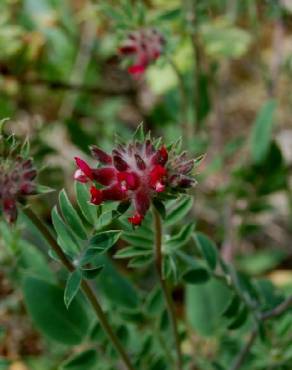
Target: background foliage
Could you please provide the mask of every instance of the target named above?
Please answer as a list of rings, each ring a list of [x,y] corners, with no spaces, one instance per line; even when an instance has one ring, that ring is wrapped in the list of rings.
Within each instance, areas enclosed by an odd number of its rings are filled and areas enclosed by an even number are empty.
[[[0,4],[0,118],[10,117],[12,131],[22,138],[29,137],[34,158],[42,170],[39,181],[59,191],[32,200],[33,206],[56,232],[59,245],[80,262],[78,272],[67,280],[67,274],[59,268],[54,255],[48,256],[46,242],[23,214],[12,231],[1,220],[0,275],[0,369],[22,370],[75,369],[115,369],[116,354],[77,289],[82,276],[92,280],[101,296],[103,305],[122,341],[137,356],[137,369],[167,369],[164,345],[160,334],[169,335],[169,323],[153,273],[153,239],[151,214],[135,234],[112,204],[106,207],[101,216],[89,205],[82,185],[73,186],[74,156],[87,157],[90,143],[110,151],[116,133],[127,140],[140,122],[156,136],[162,135],[170,144],[182,135],[184,147],[195,157],[207,153],[198,170],[198,184],[192,195],[167,203],[164,229],[165,275],[172,281],[182,341],[182,350],[190,369],[232,369],[235,354],[239,352],[257,323],[260,331],[242,368],[290,370],[292,361],[291,332],[292,318],[289,314],[267,321],[260,315],[281,303],[292,292],[291,259],[292,206],[291,175],[292,154],[291,149],[291,86],[292,60],[291,37],[292,4],[290,0],[203,0],[92,1],[86,0],[2,0]],[[143,79],[134,81],[118,56],[117,49],[127,32],[145,26],[156,27],[166,38],[165,54],[149,67]],[[218,277],[218,265],[225,272]],[[98,241],[92,237],[93,231],[98,233]],[[63,303],[63,289],[68,308]],[[86,263],[93,260],[89,271]]]

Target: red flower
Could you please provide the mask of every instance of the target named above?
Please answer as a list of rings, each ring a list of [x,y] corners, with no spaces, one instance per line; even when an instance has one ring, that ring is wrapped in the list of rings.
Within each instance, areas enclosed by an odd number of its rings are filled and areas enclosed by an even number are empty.
[[[36,185],[34,181],[37,174],[36,169],[34,168],[32,160],[24,158],[20,156],[12,157],[6,157],[0,156],[0,207],[7,221],[11,223],[16,221],[17,215],[17,202],[22,201],[25,197],[36,193]]]
[[[135,78],[139,78],[145,71],[149,64],[150,64],[160,57],[164,47],[165,41],[163,37],[157,30],[153,29],[142,29],[135,32],[130,33],[119,49],[120,54],[124,57],[128,58],[131,57],[133,62],[128,68],[128,72]]]
[[[174,155],[170,150],[170,154],[164,145],[157,150],[149,139],[144,142],[131,142],[127,145],[119,145],[113,149],[111,156],[96,147],[91,147],[92,156],[99,161],[99,167],[95,168],[91,168],[86,162],[79,158],[74,158],[78,167],[75,173],[74,177],[76,181],[83,182],[89,182],[92,184],[90,190],[91,198],[90,202],[97,205],[107,201],[130,201],[133,205],[135,209],[135,214],[127,219],[134,225],[140,225],[151,204],[153,198],[159,198],[161,193],[166,192],[174,193],[183,191],[183,189],[193,185],[194,181],[190,174],[193,168],[194,161],[188,159],[185,153],[179,156]],[[96,185],[101,186],[100,190]]]

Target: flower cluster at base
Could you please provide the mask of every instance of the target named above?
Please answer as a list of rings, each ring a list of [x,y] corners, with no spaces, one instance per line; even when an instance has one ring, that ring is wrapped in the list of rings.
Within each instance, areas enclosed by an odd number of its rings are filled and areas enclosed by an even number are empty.
[[[161,34],[155,29],[143,29],[138,31],[130,33],[119,49],[120,54],[124,57],[132,57],[133,61],[132,65],[128,67],[128,72],[135,78],[139,78],[145,71],[149,64],[153,62],[161,56],[165,42],[165,40]]]
[[[74,180],[84,183],[90,182],[91,203],[97,205],[107,201],[131,202],[133,204],[135,211],[134,215],[127,220],[134,225],[140,225],[151,204],[153,199],[163,199],[166,194],[171,194],[175,196],[196,183],[191,174],[194,167],[194,160],[190,160],[185,152],[177,156],[173,150],[167,150],[165,146],[161,146],[157,149],[151,140],[146,140],[142,142],[133,141],[128,144],[123,145],[119,144],[110,155],[95,146],[91,147],[92,156],[99,162],[98,168],[92,168],[83,160],[79,158],[75,158],[76,163],[78,168],[74,175]],[[98,184],[104,187],[97,187]]]
[[[36,193],[36,185],[34,182],[37,172],[33,165],[32,159],[25,159],[20,155],[5,157],[1,155],[0,158],[0,201],[1,209],[6,219],[9,223],[15,222],[17,218],[17,201],[23,202],[26,196],[31,195]]]

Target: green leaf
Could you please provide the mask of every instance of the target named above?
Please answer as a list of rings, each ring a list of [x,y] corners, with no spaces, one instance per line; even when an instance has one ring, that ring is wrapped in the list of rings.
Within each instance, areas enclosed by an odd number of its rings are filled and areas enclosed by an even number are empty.
[[[56,190],[51,188],[50,187],[38,184],[37,183],[36,189],[36,193],[39,194],[46,194],[52,192],[53,192]]]
[[[61,366],[61,370],[82,370],[86,369],[87,370],[96,369],[96,366],[98,362],[97,352],[93,349],[89,349],[81,352],[76,355],[74,355],[65,361]]]
[[[147,314],[153,315],[155,316],[161,313],[164,308],[164,302],[163,295],[161,291],[161,289],[154,289],[149,295],[146,302],[146,310]]]
[[[98,256],[92,263],[95,265],[99,265],[103,264],[104,268],[99,279],[97,279],[96,283],[98,288],[105,296],[109,301],[114,303],[117,307],[121,307],[132,308],[137,307],[139,298],[136,289],[132,283],[125,276],[120,273],[114,264],[107,255],[103,254]]]
[[[85,218],[89,223],[89,224],[93,225],[96,223],[97,219],[97,207],[89,203],[89,193],[88,189],[86,185],[79,182],[75,181],[75,190],[77,197],[77,202],[82,213]]]
[[[194,236],[195,241],[203,257],[206,261],[211,270],[215,270],[217,263],[218,254],[217,249],[214,243],[208,237],[201,233],[195,233]]]
[[[165,222],[165,226],[171,226],[182,220],[185,215],[189,212],[192,207],[193,202],[193,198],[188,196],[184,196],[181,200],[177,201],[176,202],[174,206],[169,212],[167,215]]]
[[[274,115],[276,108],[276,101],[271,99],[266,102],[259,112],[254,123],[251,133],[250,143],[251,147],[251,152],[252,158],[255,163],[259,163],[264,160],[268,153],[272,137],[272,128],[274,120]]]
[[[67,311],[63,297],[63,290],[57,286],[31,276],[26,276],[23,281],[22,288],[27,309],[35,324],[44,335],[56,341],[69,345],[76,345],[81,343],[86,336],[89,328],[89,321],[86,312],[78,299],[75,299]]]
[[[152,248],[153,246],[153,233],[151,236],[151,234],[146,237],[142,236],[139,235],[139,230],[136,230],[138,231],[134,233],[132,232],[126,232],[122,234],[122,238],[125,242],[126,241],[131,244],[141,248]]]
[[[113,219],[113,211],[105,211],[107,212],[102,212],[102,213],[98,218],[96,223],[95,224],[95,229],[99,231],[99,230],[103,229],[112,223]]]
[[[70,255],[75,254],[79,249],[77,242],[70,231],[68,227],[64,222],[58,212],[56,207],[55,205],[52,211],[52,219],[53,225],[58,236],[58,242],[66,254]]]
[[[120,250],[113,256],[116,258],[128,258],[140,256],[150,255],[153,253],[152,250],[139,248],[132,246],[131,247],[127,247]]]
[[[89,245],[88,247],[84,253],[80,261],[81,266],[87,263],[91,262],[92,259],[99,254],[107,252],[118,240],[121,234],[121,231],[117,230],[112,230],[110,231],[102,232],[97,234],[90,239],[89,241]]]
[[[101,266],[90,268],[82,268],[82,274],[85,279],[91,280],[96,278],[102,271],[104,267],[103,265]]]
[[[186,272],[182,277],[184,281],[190,284],[199,284],[207,282],[209,280],[210,276],[207,270],[203,268],[195,268],[197,269],[192,269]]]
[[[76,269],[74,272],[70,273],[68,278],[67,281],[64,293],[64,302],[67,308],[68,309],[72,301],[78,292],[79,290],[82,278],[82,274],[81,274],[80,270]]]
[[[177,234],[171,237],[166,243],[166,249],[171,253],[174,249],[178,249],[180,248],[188,242],[193,232],[194,227],[194,223],[190,223],[181,228],[180,232]]]
[[[76,211],[72,205],[64,189],[60,192],[59,198],[59,202],[63,217],[72,230],[80,239],[85,240],[87,239],[87,234],[85,230],[81,220]]]
[[[233,295],[227,305],[222,314],[224,317],[229,318],[234,317],[238,312],[240,305],[241,302],[238,296],[239,295]]]
[[[47,260],[44,255],[36,246],[32,245],[24,240],[22,240],[19,242],[21,247],[21,252],[17,261],[20,268],[25,270],[25,272],[29,272],[29,274],[34,275],[50,282],[55,282],[56,280],[55,276],[49,265]]]
[[[172,9],[168,9],[158,14],[158,15],[155,20],[158,22],[162,22],[173,21],[180,19],[182,11],[182,8],[180,7],[176,7]]]
[[[89,243],[90,247],[102,250],[102,251],[106,251],[110,248],[117,242],[121,235],[121,231],[119,230],[113,230],[109,231],[103,232],[97,234],[90,239]]]
[[[214,335],[216,331],[223,327],[224,321],[221,314],[226,305],[226,301],[229,301],[231,293],[229,289],[219,281],[212,278],[204,284],[190,285],[189,283],[186,287],[186,313],[187,319],[191,326],[201,335],[207,336]]]
[[[135,268],[142,268],[147,266],[152,262],[153,258],[152,253],[151,254],[147,254],[142,256],[137,256],[131,259],[129,263],[128,262],[128,267]]]
[[[237,317],[228,325],[228,329],[232,330],[237,329],[243,325],[246,321],[248,317],[248,308],[247,310],[246,306],[243,306]]]

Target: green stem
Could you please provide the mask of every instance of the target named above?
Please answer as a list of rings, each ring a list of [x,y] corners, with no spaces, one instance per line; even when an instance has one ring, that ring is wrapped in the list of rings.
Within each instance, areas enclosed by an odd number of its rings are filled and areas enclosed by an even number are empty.
[[[81,287],[88,300],[91,304],[95,312],[97,317],[101,324],[104,330],[107,334],[114,347],[121,357],[127,370],[134,370],[129,358],[119,340],[113,331],[110,325],[92,288],[86,280],[82,280]],[[74,266],[64,253],[54,238],[49,230],[46,226],[29,207],[23,209],[24,214],[28,217],[35,226],[42,234],[54,252],[55,252],[66,269],[71,272],[75,270]]]
[[[165,300],[173,332],[177,357],[177,362],[176,366],[177,370],[182,370],[182,356],[179,337],[176,317],[175,308],[172,300],[171,295],[166,282],[163,276],[162,271],[163,256],[162,253],[162,225],[160,216],[157,210],[153,208],[154,221],[155,233],[155,252],[156,256],[155,257],[156,267],[161,287]]]

